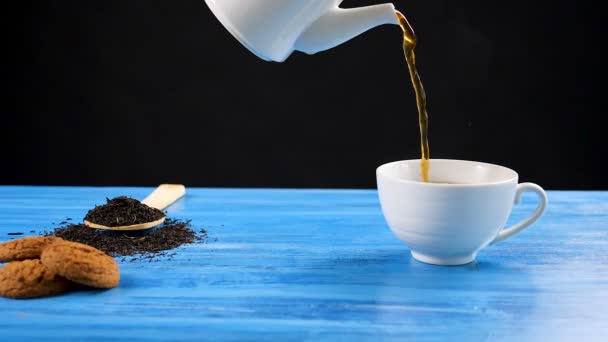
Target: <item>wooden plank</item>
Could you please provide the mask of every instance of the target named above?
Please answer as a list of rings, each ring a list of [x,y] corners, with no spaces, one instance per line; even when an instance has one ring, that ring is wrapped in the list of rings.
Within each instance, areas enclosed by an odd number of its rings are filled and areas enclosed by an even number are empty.
[[[406,246],[393,236],[382,217],[375,190],[355,190],[188,189],[188,194],[169,209],[169,217],[192,218],[194,226],[207,229],[209,236],[207,244],[180,247],[172,260],[121,262],[122,280],[120,286],[114,290],[78,292],[51,298],[18,301],[0,298],[0,330],[3,341],[30,339],[63,340],[67,338],[83,340],[258,340],[268,338],[275,340],[472,340],[607,340],[608,302],[608,192],[549,192],[550,205],[546,216],[536,225],[507,241],[481,251],[475,263],[458,267],[442,267],[423,264],[412,259]],[[80,222],[88,209],[110,197],[125,195],[143,199],[152,188],[12,187],[0,187],[0,242],[12,239],[7,233],[20,231],[32,236],[70,217]],[[530,195],[514,210],[510,223],[523,218],[535,208],[534,196]]]

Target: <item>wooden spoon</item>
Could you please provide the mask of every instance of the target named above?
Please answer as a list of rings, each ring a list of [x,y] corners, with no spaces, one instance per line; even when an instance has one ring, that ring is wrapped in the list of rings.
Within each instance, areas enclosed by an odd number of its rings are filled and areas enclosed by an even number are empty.
[[[158,209],[162,211],[169,206],[185,195],[185,186],[176,184],[161,184],[149,195],[141,202],[151,207]],[[141,230],[153,228],[163,223],[166,217],[164,216],[160,219],[155,221],[132,225],[111,227],[98,224],[84,220],[84,224],[90,228],[111,230],[126,231]]]

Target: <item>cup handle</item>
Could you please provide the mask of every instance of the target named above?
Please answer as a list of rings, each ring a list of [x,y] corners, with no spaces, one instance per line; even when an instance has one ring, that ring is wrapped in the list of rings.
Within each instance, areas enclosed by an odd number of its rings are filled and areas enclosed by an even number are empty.
[[[495,238],[490,244],[494,244],[510,237],[528,227],[540,218],[543,214],[546,208],[548,200],[546,192],[539,186],[533,183],[520,183],[517,187],[515,197],[515,204],[519,204],[521,201],[521,195],[526,191],[534,191],[539,197],[539,202],[537,208],[531,216],[512,226],[501,230]]]

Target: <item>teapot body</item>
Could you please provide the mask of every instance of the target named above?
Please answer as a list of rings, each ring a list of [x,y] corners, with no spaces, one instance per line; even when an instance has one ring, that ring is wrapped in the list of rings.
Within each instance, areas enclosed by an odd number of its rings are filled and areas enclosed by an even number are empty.
[[[238,40],[253,53],[264,60],[282,62],[295,50],[295,43],[301,34],[325,13],[334,8],[338,7],[342,0],[205,0],[208,6],[225,28]]]
[[[263,60],[281,62],[288,58],[294,50],[298,50],[309,54],[313,54],[336,46],[376,26],[383,24],[398,24],[394,6],[391,3],[350,9],[342,9],[338,7],[343,0],[205,0],[207,5],[218,19],[233,36],[253,53]]]

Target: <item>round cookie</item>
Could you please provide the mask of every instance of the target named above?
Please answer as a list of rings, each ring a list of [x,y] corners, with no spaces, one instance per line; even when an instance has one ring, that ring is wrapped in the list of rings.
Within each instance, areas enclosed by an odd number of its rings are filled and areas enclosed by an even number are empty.
[[[9,263],[0,269],[0,296],[17,299],[43,297],[55,295],[66,292],[74,283],[52,272],[37,259],[33,260],[14,261]]]
[[[52,271],[64,277],[77,283],[99,288],[112,288],[118,285],[120,278],[119,267],[113,258],[101,251],[93,247],[84,244],[68,241],[60,241],[49,246],[41,253],[41,262]]]
[[[35,237],[26,237],[0,244],[0,263],[27,259],[35,259],[39,258],[44,248],[54,242],[62,240],[62,239],[54,237],[47,237],[37,236]]]

